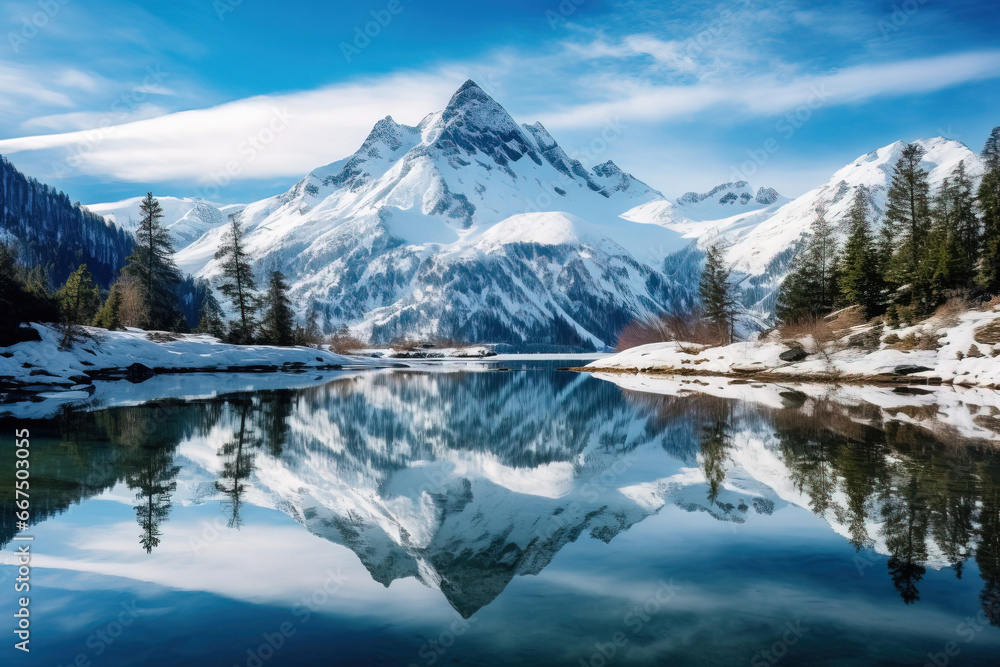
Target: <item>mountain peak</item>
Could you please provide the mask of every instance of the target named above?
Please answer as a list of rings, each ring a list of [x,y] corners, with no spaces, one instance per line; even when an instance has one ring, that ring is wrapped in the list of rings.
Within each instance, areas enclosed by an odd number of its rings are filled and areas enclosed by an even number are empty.
[[[466,109],[473,109],[479,107],[501,107],[498,103],[473,81],[469,79],[456,91],[449,101],[443,113],[443,117],[446,122]]]
[[[607,160],[607,161],[594,167],[593,166],[593,171],[598,174],[604,176],[610,176],[623,173],[616,163],[611,160]]]

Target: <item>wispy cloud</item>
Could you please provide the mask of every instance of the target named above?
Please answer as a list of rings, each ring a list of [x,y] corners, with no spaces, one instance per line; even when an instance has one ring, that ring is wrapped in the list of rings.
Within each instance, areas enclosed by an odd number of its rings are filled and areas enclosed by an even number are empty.
[[[54,164],[59,162],[59,150],[77,152],[79,172],[131,182],[188,179],[203,184],[234,161],[239,162],[238,179],[299,176],[309,169],[354,152],[377,118],[392,114],[401,122],[416,123],[424,113],[439,109],[463,77],[459,67],[428,74],[399,74],[356,83],[335,85],[312,91],[248,98],[204,109],[172,113],[103,128],[97,138],[91,129],[0,140],[0,153],[55,151]],[[851,67],[823,74],[783,78],[770,72],[729,82],[712,80],[690,84],[660,85],[640,77],[596,88],[593,96],[605,98],[613,91],[612,99],[589,100],[584,96],[558,110],[540,109],[526,120],[539,119],[553,130],[604,126],[608,119],[661,124],[718,107],[735,114],[773,116],[817,98],[825,105],[854,104],[876,97],[901,96],[944,89],[969,82],[1000,77],[1000,51],[977,52]],[[253,138],[266,129],[275,112],[289,116],[291,123],[252,160],[246,159]],[[30,125],[41,128],[81,127],[101,121],[100,114],[71,114],[35,119]],[[635,52],[656,52],[658,59],[677,60],[671,47],[639,36],[628,43]],[[145,116],[156,108],[136,108],[133,113]],[[508,61],[508,67],[522,67],[524,62]],[[512,70],[501,76],[515,77]]]
[[[456,74],[401,74],[360,83],[337,85],[312,91],[248,98],[204,109],[184,111],[102,128],[30,136],[0,141],[0,153],[10,154],[34,151],[50,151],[54,174],[66,170],[131,182],[183,179],[202,184],[210,183],[218,172],[228,170],[233,161],[239,165],[235,178],[260,178],[301,175],[309,169],[355,151],[376,120],[392,113],[402,122],[417,123],[423,114],[440,106],[462,81]],[[93,115],[36,119],[36,124],[51,125],[87,120],[100,123],[102,114]],[[272,136],[275,116],[286,119],[279,135]]]
[[[769,73],[722,82],[713,81],[688,85],[634,84],[632,92],[607,101],[580,104],[540,116],[544,122],[555,127],[578,127],[595,125],[615,117],[640,121],[667,121],[714,107],[724,107],[735,112],[772,116],[794,108],[817,96],[822,98],[824,105],[855,103],[878,97],[899,96],[936,91],[967,83],[1000,77],[1000,51],[978,52],[908,60],[884,64],[855,66],[820,75],[805,75],[784,79]],[[619,94],[625,88],[618,85]]]

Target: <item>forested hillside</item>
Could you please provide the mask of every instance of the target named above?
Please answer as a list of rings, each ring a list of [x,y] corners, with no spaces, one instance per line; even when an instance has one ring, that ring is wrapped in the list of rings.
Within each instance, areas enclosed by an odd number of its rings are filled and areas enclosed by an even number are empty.
[[[53,285],[61,285],[80,264],[85,264],[101,287],[107,288],[118,274],[133,246],[132,236],[127,232],[106,222],[104,218],[72,203],[66,194],[21,173],[5,158],[0,155],[0,240],[16,245],[21,261],[28,266],[40,266],[46,269]]]

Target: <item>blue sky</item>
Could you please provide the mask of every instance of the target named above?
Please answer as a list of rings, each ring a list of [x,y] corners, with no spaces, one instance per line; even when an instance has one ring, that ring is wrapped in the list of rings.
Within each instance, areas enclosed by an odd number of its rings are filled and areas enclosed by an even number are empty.
[[[374,122],[387,114],[412,125],[439,108],[465,79],[473,78],[521,122],[541,120],[568,152],[591,164],[610,159],[671,197],[740,177],[795,197],[859,155],[894,141],[942,135],[964,141],[977,151],[1000,116],[1000,14],[992,2],[893,1],[885,2],[730,1],[721,3],[582,0],[509,0],[487,3],[398,0],[264,3],[259,0],[175,0],[169,3],[60,0],[0,4],[5,29],[0,44],[0,149],[17,167],[87,203],[116,200],[152,190],[160,195],[203,196],[221,202],[249,201],[281,192],[311,169],[354,152]]]

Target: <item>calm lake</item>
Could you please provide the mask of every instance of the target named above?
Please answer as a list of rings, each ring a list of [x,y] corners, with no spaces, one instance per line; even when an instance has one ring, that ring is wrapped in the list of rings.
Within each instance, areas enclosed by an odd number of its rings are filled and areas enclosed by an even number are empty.
[[[792,389],[773,392],[774,400],[753,401],[750,387],[735,396],[629,391],[606,379],[556,370],[574,362],[479,362],[460,369],[372,371],[303,379],[299,388],[205,392],[199,397],[143,402],[156,386],[119,383],[107,391],[136,393],[135,403],[3,419],[0,614],[3,618],[2,664],[104,666],[429,665],[1000,665],[1000,448],[951,424],[937,424],[927,396],[901,397],[892,412],[857,401],[816,400]],[[31,534],[31,654],[15,651],[12,616],[17,607],[13,537]],[[31,429],[31,527],[15,530],[13,429]],[[995,408],[969,420],[981,425],[997,422]]]

